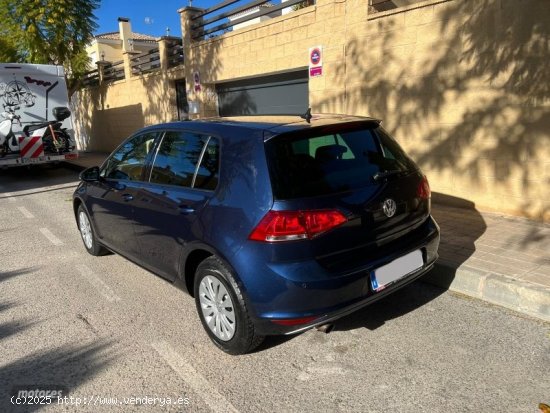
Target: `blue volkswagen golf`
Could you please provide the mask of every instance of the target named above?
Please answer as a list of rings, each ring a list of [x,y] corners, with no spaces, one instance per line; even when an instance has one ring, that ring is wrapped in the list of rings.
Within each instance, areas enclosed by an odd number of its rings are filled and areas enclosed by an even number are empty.
[[[264,117],[222,118],[161,124],[139,130],[119,146],[100,167],[93,167],[81,172],[81,182],[74,194],[74,213],[85,247],[90,254],[97,255],[112,251],[173,282],[194,297],[198,314],[206,332],[215,345],[229,354],[241,354],[252,351],[268,335],[291,334],[319,326],[328,331],[333,322],[412,282],[430,269],[438,256],[439,228],[430,214],[430,188],[426,177],[376,119],[337,115],[315,115],[300,117]]]

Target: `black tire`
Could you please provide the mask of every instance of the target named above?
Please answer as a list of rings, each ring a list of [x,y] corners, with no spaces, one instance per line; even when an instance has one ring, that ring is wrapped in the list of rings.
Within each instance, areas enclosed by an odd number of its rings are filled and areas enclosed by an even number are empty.
[[[80,205],[77,211],[77,218],[76,216],[79,231],[85,247],[88,253],[94,256],[104,255],[108,252],[97,240],[94,229],[91,223],[90,217],[84,207]]]
[[[55,142],[51,134],[51,130],[48,128],[43,136],[44,150],[47,154],[48,153],[62,154],[70,151],[75,147],[71,147],[71,141],[69,136],[62,130],[54,130],[55,136]]]
[[[206,259],[198,266],[194,283],[194,294],[197,311],[202,324],[209,337],[216,346],[225,352],[234,355],[240,355],[250,352],[260,345],[264,338],[255,334],[254,325],[249,315],[242,293],[231,272],[218,258],[213,256]],[[213,306],[203,309],[203,303],[208,300],[207,286],[223,286],[216,289],[216,294],[222,293],[221,300],[216,300],[219,306]],[[216,317],[215,313],[219,313],[221,318],[226,314],[233,315],[234,323],[232,323],[233,334],[228,333],[228,329],[223,330],[224,322],[219,322],[221,332],[216,327]],[[211,317],[207,321],[205,313],[211,313]],[[227,312],[230,303],[232,310]],[[226,316],[225,321],[226,325],[229,320]],[[209,320],[214,326],[209,326]]]
[[[71,145],[71,139],[69,135],[63,130],[59,130],[57,131],[56,132],[56,136],[62,143],[62,147],[64,152],[69,152],[74,149],[74,145]]]

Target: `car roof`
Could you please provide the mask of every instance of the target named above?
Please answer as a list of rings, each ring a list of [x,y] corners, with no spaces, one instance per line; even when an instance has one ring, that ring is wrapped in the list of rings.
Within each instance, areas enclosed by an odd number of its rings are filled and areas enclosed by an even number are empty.
[[[268,132],[263,134],[266,138],[283,133],[304,129],[347,123],[362,122],[371,122],[380,123],[380,120],[374,118],[358,116],[335,114],[313,114],[309,122],[298,115],[268,115],[246,116],[224,117],[216,117],[167,123],[151,126],[145,129],[169,128],[182,129],[190,128],[206,132],[214,133],[219,132],[224,128],[238,128]]]

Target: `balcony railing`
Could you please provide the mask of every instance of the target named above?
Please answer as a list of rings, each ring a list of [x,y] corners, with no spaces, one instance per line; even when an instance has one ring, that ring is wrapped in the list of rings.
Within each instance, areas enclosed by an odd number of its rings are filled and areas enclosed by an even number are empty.
[[[119,80],[125,79],[124,66],[124,62],[122,59],[121,61],[113,62],[106,65],[103,70],[103,82],[113,82]]]
[[[82,86],[87,87],[91,87],[99,85],[100,81],[99,72],[98,68],[87,72],[83,74],[82,79]]]
[[[182,38],[166,36],[160,39],[164,43],[165,47],[156,47],[145,53],[140,54],[129,59],[130,69],[133,76],[160,71],[162,67],[161,60],[164,61],[163,66],[168,69],[180,66],[184,63],[184,49],[182,45]],[[114,62],[108,62],[104,61],[98,62],[99,68],[87,72],[83,75],[81,85],[85,87],[97,86],[102,82],[107,83],[119,80],[125,79],[125,69],[124,64],[125,60]],[[165,50],[165,58],[161,59],[160,50]]]
[[[137,56],[130,59],[130,63],[132,75],[136,75],[148,73],[160,70],[161,65],[160,62],[160,58],[159,47],[152,49],[148,52]]]
[[[265,16],[275,17],[282,14],[283,9],[291,8],[298,5],[303,5],[304,0],[291,0],[277,4],[273,4],[271,0],[256,0],[248,2],[241,0],[225,0],[193,16],[192,31],[191,36],[193,40],[199,40],[222,34],[233,29],[237,25]],[[204,18],[209,15],[213,17]]]

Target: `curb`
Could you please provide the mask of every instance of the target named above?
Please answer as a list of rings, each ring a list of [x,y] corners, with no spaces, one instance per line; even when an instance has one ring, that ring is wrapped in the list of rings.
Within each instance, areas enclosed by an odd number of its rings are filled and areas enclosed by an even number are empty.
[[[433,270],[421,279],[422,281],[494,304],[546,321],[550,323],[550,288],[511,278],[501,274],[483,271],[463,264],[458,268],[451,263],[440,259],[435,265]]]
[[[63,166],[69,169],[79,172],[85,169],[85,167],[81,165],[68,161],[62,161]]]

